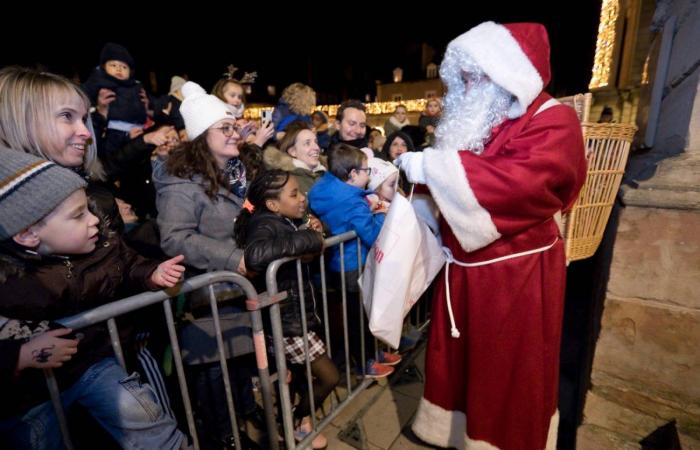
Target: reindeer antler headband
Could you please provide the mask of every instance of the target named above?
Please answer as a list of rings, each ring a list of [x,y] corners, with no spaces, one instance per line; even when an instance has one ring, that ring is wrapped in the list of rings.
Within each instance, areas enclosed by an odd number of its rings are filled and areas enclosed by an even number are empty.
[[[257,72],[245,72],[242,78],[238,79],[234,78],[234,74],[239,69],[232,64],[227,67],[227,71],[222,75],[227,79],[233,81],[240,84],[253,84],[257,76]]]

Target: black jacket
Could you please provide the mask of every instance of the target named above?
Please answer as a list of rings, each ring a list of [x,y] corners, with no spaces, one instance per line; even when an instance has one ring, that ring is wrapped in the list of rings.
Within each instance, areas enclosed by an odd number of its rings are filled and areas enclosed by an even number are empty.
[[[185,129],[184,120],[179,110],[182,102],[179,99],[172,95],[166,95],[153,100],[152,107],[154,115],[153,120],[160,125],[173,125],[176,129],[178,131]],[[169,114],[167,114],[163,111],[170,107]]]
[[[149,290],[148,279],[160,262],[143,258],[126,245],[117,234],[112,233],[109,237],[103,236],[98,242],[95,250],[88,254],[67,257],[55,256],[35,256],[20,252],[13,253],[3,245],[0,261],[0,275],[6,279],[0,286],[0,316],[27,321],[55,321],[134,294]],[[79,330],[83,337],[78,346],[78,353],[62,367],[54,371],[61,390],[67,389],[91,366],[103,358],[113,355],[106,323],[101,323]],[[13,415],[49,399],[42,371],[34,369],[27,369],[14,379],[10,388],[16,396],[12,402],[5,402],[0,410],[0,416]],[[5,343],[0,349],[0,357],[3,361],[4,373],[0,372],[0,380],[7,380],[9,375],[7,371],[17,363],[16,345]],[[123,326],[120,331],[126,332]]]
[[[101,67],[97,67],[83,85],[83,89],[87,94],[93,105],[97,106],[97,99],[100,89],[105,88],[114,91],[116,95],[115,99],[109,106],[108,119],[124,121],[132,123],[141,124],[146,123],[147,112],[145,107],[141,100],[140,94],[142,87],[141,83],[132,77],[127,80],[119,80],[107,74]]]
[[[330,141],[328,149],[329,151],[335,144],[342,143],[353,146],[359,149],[361,149],[368,146],[368,137],[366,134],[363,138],[347,141],[345,141],[340,138],[340,132],[336,132],[330,137]]]
[[[259,293],[267,289],[264,287],[265,271],[270,263],[283,257],[292,257],[320,253],[323,248],[323,236],[314,230],[297,230],[295,225],[287,219],[270,212],[265,211],[254,214],[247,227],[247,236],[244,254],[246,269],[255,273],[254,283]],[[283,264],[278,273],[277,278],[278,292],[287,291],[288,296],[280,305],[283,332],[286,337],[302,336],[301,307],[296,266],[294,262]],[[317,328],[321,322],[316,310],[316,300],[309,277],[309,269],[307,264],[302,264],[306,318],[309,329]]]
[[[96,111],[92,113],[93,126],[97,137],[98,156],[104,168],[113,192],[115,196],[131,204],[137,215],[142,218],[154,217],[158,214],[155,205],[155,191],[151,182],[152,171],[151,166],[151,156],[156,147],[155,145],[146,143],[143,134],[131,140],[124,134],[123,144],[116,148],[111,148],[105,138],[107,130],[107,120]],[[115,187],[117,180],[119,187]],[[147,132],[153,131],[150,128]]]

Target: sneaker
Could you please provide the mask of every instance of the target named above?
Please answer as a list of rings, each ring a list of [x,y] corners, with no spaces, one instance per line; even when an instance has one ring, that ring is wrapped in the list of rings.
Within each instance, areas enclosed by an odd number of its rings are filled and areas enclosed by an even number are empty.
[[[370,359],[367,364],[366,368],[365,377],[375,379],[382,378],[386,377],[390,375],[394,372],[394,368],[383,364],[379,363],[372,359]]]
[[[310,418],[306,417],[302,420],[300,425],[294,430],[294,436],[296,441],[300,442],[308,436],[312,431],[312,424]],[[327,448],[328,442],[327,438],[321,433],[320,433],[312,440],[311,445],[312,449],[317,450],[322,450]]]
[[[379,353],[378,363],[388,366],[393,366],[401,362],[402,358],[399,354],[383,351]]]

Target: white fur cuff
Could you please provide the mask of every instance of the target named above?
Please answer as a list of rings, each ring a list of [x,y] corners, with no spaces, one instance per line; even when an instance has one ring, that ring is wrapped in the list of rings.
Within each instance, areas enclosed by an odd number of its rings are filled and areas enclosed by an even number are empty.
[[[501,234],[497,230],[488,211],[481,206],[471,188],[458,152],[454,150],[441,150],[426,148],[424,152],[424,161],[425,177],[432,195],[441,211],[464,250],[470,252],[484,247],[500,238]]]

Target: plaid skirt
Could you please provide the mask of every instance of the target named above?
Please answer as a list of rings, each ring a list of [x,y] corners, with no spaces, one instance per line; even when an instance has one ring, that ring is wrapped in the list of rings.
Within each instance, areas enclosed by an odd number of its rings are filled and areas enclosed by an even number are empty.
[[[288,361],[294,364],[301,364],[305,363],[304,340],[302,336],[296,336],[292,337],[284,337],[284,346],[285,355]],[[312,330],[308,332],[309,357],[310,361],[313,361],[320,356],[326,353],[325,344]]]

